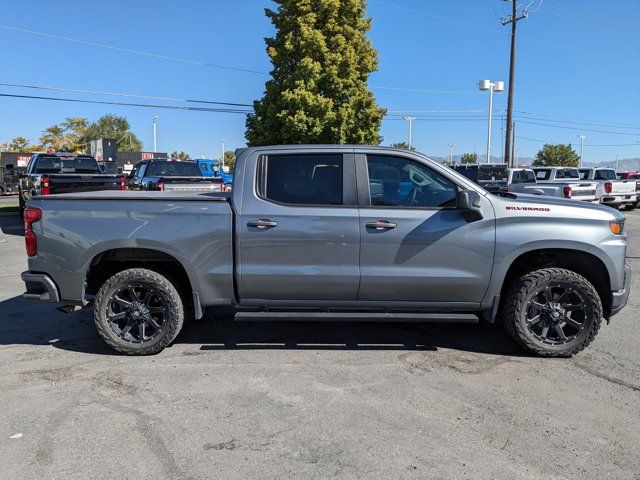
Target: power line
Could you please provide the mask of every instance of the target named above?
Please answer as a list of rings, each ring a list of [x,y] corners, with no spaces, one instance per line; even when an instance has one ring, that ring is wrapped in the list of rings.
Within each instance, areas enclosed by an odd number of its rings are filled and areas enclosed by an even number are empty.
[[[560,128],[576,130],[581,131],[587,131],[603,133],[618,135],[622,135],[640,137],[640,133],[618,132],[609,131],[592,129],[579,127],[575,127],[560,125],[554,125],[550,124],[533,122],[525,120],[519,120],[519,123],[522,123],[536,125],[547,126],[556,128]]]
[[[56,97],[36,96],[10,94],[0,93],[0,97],[56,101],[76,103],[94,104],[111,105],[162,109],[196,111],[205,112],[228,113],[245,114],[253,112],[249,110],[213,108],[167,105],[120,102],[116,102],[92,100],[72,99]]]
[[[619,25],[627,25],[634,28],[640,28],[640,24],[629,22],[623,19],[603,14],[592,10],[588,10],[582,7],[574,6],[558,0],[549,0],[557,5],[553,5],[553,7],[558,9],[563,10],[575,15],[575,14],[585,16],[589,18],[593,18],[599,21],[607,21]]]
[[[613,147],[632,146],[636,146],[640,147],[640,141],[635,143],[617,144],[584,144],[584,146],[593,147]],[[521,139],[547,144],[558,143],[547,140],[544,140],[527,137],[521,136],[516,136],[516,138]]]
[[[557,115],[553,115],[533,112],[519,111],[515,112],[520,114],[536,116],[554,118],[566,120],[576,120],[580,121],[597,123],[606,124],[612,126],[618,126],[625,127],[629,126],[633,128],[640,128],[640,125],[636,124],[623,123],[619,122],[599,122],[591,119],[587,119],[575,117]]]
[[[400,91],[404,92],[425,93],[448,94],[477,94],[480,92],[474,91],[461,91],[439,90],[430,89],[410,88],[397,87],[381,86],[369,86],[373,89],[383,90]]]
[[[84,40],[36,31],[4,24],[0,24],[0,28],[16,31],[58,40],[62,40],[79,44],[109,49],[134,54],[184,63],[242,72],[263,75],[268,75],[268,73],[260,71],[211,63],[195,60],[159,54],[155,53],[115,46],[107,44]]]
[[[140,98],[169,101],[214,104],[230,106],[249,107],[253,106],[250,104],[246,104],[225,102],[179,98],[171,97],[165,97],[146,95],[125,93],[97,91],[96,90],[74,89],[59,87],[33,85],[28,84],[0,83],[0,86],[34,89],[66,92],[110,96],[114,96],[136,98]]]

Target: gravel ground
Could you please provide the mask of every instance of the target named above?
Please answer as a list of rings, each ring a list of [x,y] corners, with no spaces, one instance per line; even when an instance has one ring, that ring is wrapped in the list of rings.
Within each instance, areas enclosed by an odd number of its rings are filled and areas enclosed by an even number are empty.
[[[640,479],[640,377],[639,280],[636,272],[628,307],[601,330],[593,345],[572,359],[540,359],[527,356],[499,330],[487,325],[290,324],[239,324],[204,321],[188,325],[175,344],[156,356],[137,358],[114,355],[96,336],[88,310],[64,315],[47,306],[22,300],[19,273],[27,267],[18,217],[0,215],[0,406],[0,479],[136,478],[207,479],[357,478]],[[629,262],[635,272],[640,271],[640,211],[629,213],[627,225],[630,236]]]

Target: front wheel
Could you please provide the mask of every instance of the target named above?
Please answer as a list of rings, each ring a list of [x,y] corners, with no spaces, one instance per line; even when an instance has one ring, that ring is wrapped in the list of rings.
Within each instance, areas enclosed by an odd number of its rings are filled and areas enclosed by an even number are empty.
[[[94,320],[98,333],[108,345],[119,352],[131,355],[145,355],[158,353],[171,343],[178,335],[184,323],[184,312],[182,299],[175,287],[167,278],[158,272],[141,268],[135,268],[122,271],[107,279],[95,296],[94,311]]]
[[[540,356],[553,357],[569,357],[579,352],[591,343],[599,329],[602,317],[602,305],[599,295],[591,283],[580,275],[572,271],[560,268],[547,268],[529,272],[514,280],[505,297],[501,310],[501,320],[512,338],[529,351]]]

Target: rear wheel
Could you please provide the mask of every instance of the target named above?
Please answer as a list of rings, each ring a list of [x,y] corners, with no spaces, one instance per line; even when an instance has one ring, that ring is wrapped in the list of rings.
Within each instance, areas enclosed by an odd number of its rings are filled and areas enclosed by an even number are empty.
[[[599,330],[602,317],[602,305],[598,294],[593,285],[580,275],[572,271],[559,268],[548,268],[526,273],[514,281],[506,295],[501,311],[501,319],[506,329],[512,337],[527,350],[540,356],[557,357],[565,357],[574,355],[590,344]]]
[[[637,208],[640,202],[634,202],[634,203],[626,205],[625,208],[625,210],[632,210]]]
[[[123,270],[107,279],[95,296],[94,319],[98,333],[106,343],[119,352],[131,355],[145,355],[158,353],[171,343],[178,335],[184,322],[184,312],[182,299],[174,286],[166,277],[155,271],[139,268]]]

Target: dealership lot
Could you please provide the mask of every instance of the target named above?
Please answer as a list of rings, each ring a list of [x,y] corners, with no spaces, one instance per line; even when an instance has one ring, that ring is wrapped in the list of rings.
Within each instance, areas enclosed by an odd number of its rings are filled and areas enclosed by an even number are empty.
[[[629,305],[602,330],[591,347],[573,359],[549,360],[527,356],[498,329],[483,325],[435,325],[262,323],[240,324],[207,320],[188,325],[175,344],[157,356],[137,358],[114,355],[94,333],[90,310],[65,315],[44,304],[23,301],[20,274],[26,267],[21,223],[15,214],[0,216],[0,405],[0,478],[279,478],[286,477],[325,478],[331,476],[347,478],[637,478],[640,467],[640,388],[639,273],[635,273]],[[628,263],[640,273],[640,210],[626,215],[630,242]]]

